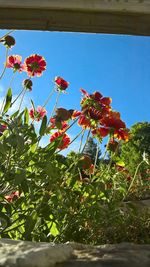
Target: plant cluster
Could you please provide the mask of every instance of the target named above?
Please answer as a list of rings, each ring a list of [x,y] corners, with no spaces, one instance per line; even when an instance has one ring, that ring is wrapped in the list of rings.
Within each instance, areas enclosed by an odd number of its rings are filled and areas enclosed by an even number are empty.
[[[138,161],[133,173],[129,168],[129,164],[125,165],[127,158],[124,151],[132,139],[132,135],[126,127],[125,122],[121,120],[120,113],[112,109],[110,97],[105,97],[98,91],[91,94],[82,89],[81,110],[66,109],[58,106],[59,97],[66,91],[70,83],[60,76],[54,78],[54,87],[43,105],[35,107],[34,103],[31,99],[31,109],[21,109],[25,94],[33,89],[33,78],[41,76],[46,68],[46,61],[42,56],[34,54],[26,58],[23,63],[21,55],[8,55],[9,50],[15,45],[15,38],[7,34],[0,38],[0,43],[6,47],[6,60],[0,78],[1,80],[6,73],[7,69],[11,69],[13,74],[25,72],[27,77],[22,83],[22,89],[14,100],[11,87],[9,87],[2,103],[0,114],[0,235],[7,238],[38,241],[48,241],[59,242],[74,241],[95,244],[126,241],[139,242],[150,242],[149,229],[149,211],[142,211],[142,217],[139,217],[139,211],[127,200],[139,198],[143,193],[143,188],[149,187],[149,163],[142,159],[142,163]],[[61,154],[62,150],[68,148],[80,135],[81,143],[78,153],[72,152],[65,157]],[[49,117],[46,107],[55,91],[57,94],[56,101],[51,115]],[[100,159],[99,144],[107,135],[108,141],[106,147],[106,152]],[[72,141],[67,131],[75,124],[79,126],[79,132]],[[40,141],[45,135],[49,135],[49,144],[44,147],[40,147]],[[87,143],[95,137],[97,141],[92,152],[87,147]],[[140,171],[143,163],[145,164],[146,184]],[[11,107],[17,102],[19,107],[12,115],[10,111]],[[36,128],[37,123],[41,124],[38,132]],[[85,134],[86,138],[85,145],[83,142]],[[147,152],[144,146],[143,152]]]

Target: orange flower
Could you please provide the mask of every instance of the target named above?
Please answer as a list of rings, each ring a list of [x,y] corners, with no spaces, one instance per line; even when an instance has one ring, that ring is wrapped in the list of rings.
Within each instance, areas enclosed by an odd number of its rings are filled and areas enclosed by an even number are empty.
[[[100,121],[103,117],[104,116],[108,115],[111,109],[111,105],[110,107],[111,102],[111,98],[107,97],[103,97],[101,93],[99,92],[94,92],[93,94],[89,94],[83,89],[81,89],[81,91],[84,95],[84,98],[81,100],[82,114],[84,114],[85,117],[86,115],[86,119],[90,121],[90,127],[98,127]]]
[[[79,117],[81,115],[81,111],[74,110],[72,114],[72,119]]]
[[[124,122],[120,119],[120,114],[119,112],[115,112],[111,111],[108,115],[101,119],[101,121],[100,121],[103,126],[106,127],[117,129],[124,128],[126,128],[126,126]]]
[[[102,138],[107,136],[109,133],[109,129],[108,128],[100,127],[101,128],[94,129],[92,132],[92,134],[97,136],[98,138]]]
[[[54,81],[56,85],[58,90],[63,91],[67,89],[69,85],[69,82],[65,81],[64,79],[59,76],[57,77],[55,77]]]
[[[25,71],[26,70],[29,77],[31,77],[35,76],[40,77],[42,74],[44,70],[45,72],[46,66],[46,62],[44,58],[44,57],[41,56],[36,54],[34,54],[30,56],[25,59],[25,64],[24,62],[25,67]]]
[[[129,130],[125,128],[126,129],[122,129],[116,130],[114,132],[114,137],[118,138],[119,140],[123,140],[127,142],[129,139]]]
[[[102,112],[101,111],[96,109],[97,108],[91,107],[89,107],[87,111],[87,112],[91,119],[98,120],[100,120],[102,117]]]
[[[70,142],[70,137],[65,133],[60,132],[62,131],[58,131],[51,135],[50,140],[50,142],[54,142],[56,140],[61,137],[60,142],[58,144],[58,148],[62,150],[63,149],[67,148],[69,146]]]
[[[79,125],[86,129],[86,128],[90,128],[91,126],[90,120],[83,114],[81,114],[78,121],[78,125]]]
[[[14,72],[18,71],[20,72],[24,70],[24,66],[21,61],[22,61],[22,57],[18,55],[10,55],[12,56],[8,56],[6,62],[6,68],[11,68],[15,71]]]
[[[110,105],[112,101],[113,100],[109,97],[102,97],[100,100],[101,104],[104,104],[106,106],[110,106]]]

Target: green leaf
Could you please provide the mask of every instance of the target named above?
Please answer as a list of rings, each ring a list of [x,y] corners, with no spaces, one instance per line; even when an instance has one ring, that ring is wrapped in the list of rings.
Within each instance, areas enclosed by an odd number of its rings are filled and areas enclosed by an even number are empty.
[[[31,104],[34,110],[35,110],[35,106],[33,100],[31,98],[30,102],[31,100]]]
[[[4,114],[8,111],[11,106],[12,96],[12,91],[10,87],[7,92],[5,103],[5,105],[3,110],[3,114]]]
[[[30,148],[31,153],[34,153],[36,151],[37,147],[37,143],[35,143],[31,145]]]
[[[4,155],[6,154],[5,146],[1,143],[0,144],[0,153]]]
[[[55,238],[58,234],[59,236],[59,231],[58,230],[55,222],[53,222],[50,230],[50,232]]]
[[[28,126],[29,120],[29,113],[27,108],[25,108],[24,113],[24,124],[27,124]]]
[[[43,118],[39,132],[40,136],[43,136],[45,132],[47,124],[47,116],[43,116],[45,117]]]
[[[11,118],[13,118],[17,117],[18,113],[19,115],[19,110],[17,110],[17,111],[13,113],[10,117]]]

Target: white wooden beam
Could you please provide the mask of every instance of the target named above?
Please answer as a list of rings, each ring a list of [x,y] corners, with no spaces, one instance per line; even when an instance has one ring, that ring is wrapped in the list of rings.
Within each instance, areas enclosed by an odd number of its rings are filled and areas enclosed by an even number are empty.
[[[144,35],[150,35],[150,0],[23,0],[25,1],[17,0],[0,0],[0,28],[15,29],[30,29],[59,31],[86,32],[108,33]]]

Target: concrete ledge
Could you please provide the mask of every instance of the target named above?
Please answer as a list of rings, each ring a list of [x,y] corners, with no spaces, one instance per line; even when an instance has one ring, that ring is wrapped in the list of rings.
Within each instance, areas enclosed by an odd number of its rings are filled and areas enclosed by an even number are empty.
[[[26,241],[18,241],[6,239],[0,239],[0,266],[3,267],[68,267],[131,267],[150,267],[150,245],[140,245],[128,243],[115,244],[109,245],[109,244],[97,246],[91,246],[75,243],[61,244],[57,245],[50,243],[38,243]]]
[[[150,35],[150,0],[85,0],[39,0],[28,0],[24,1],[16,0],[0,0],[0,29],[25,29],[36,30],[59,31],[80,32],[125,34],[140,35]]]

